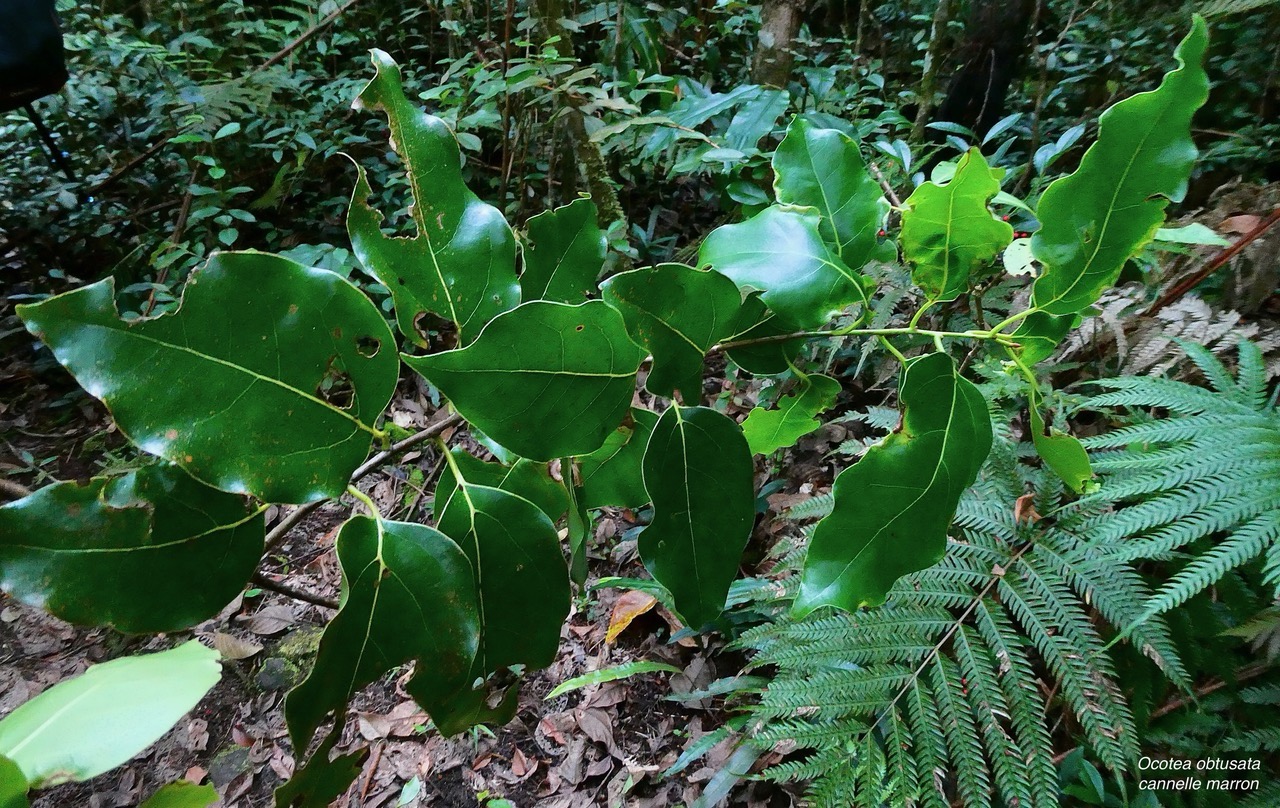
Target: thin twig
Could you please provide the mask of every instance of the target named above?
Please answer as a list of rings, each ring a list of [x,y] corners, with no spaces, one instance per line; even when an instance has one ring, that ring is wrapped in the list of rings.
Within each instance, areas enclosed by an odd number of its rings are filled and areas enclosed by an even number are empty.
[[[259,72],[268,68],[288,57],[292,52],[330,24],[360,0],[349,0],[336,9],[259,66],[255,72]]]
[[[6,479],[0,478],[0,496],[15,500],[24,498],[31,495],[32,491],[24,486],[14,481]]]
[[[278,593],[290,598],[322,607],[336,610],[339,606],[338,601],[333,599],[310,593],[285,583],[271,579],[264,573],[260,571],[252,575],[251,582],[259,588]]]
[[[902,208],[902,202],[883,174],[875,163],[868,163],[868,169],[871,174],[879,183],[887,196],[895,208]]]
[[[351,478],[352,483],[357,482],[382,465],[393,456],[412,448],[440,434],[448,429],[462,422],[461,416],[455,413],[394,444],[389,448],[372,456],[354,472]],[[289,532],[328,500],[320,500],[298,506],[276,525],[266,536],[264,554],[272,552],[282,542]]]
[[[1217,680],[1205,684],[1198,688],[1192,693],[1175,698],[1153,711],[1150,716],[1149,720],[1153,720],[1163,716],[1224,687],[1228,684],[1225,680]],[[1235,679],[1236,683],[1242,682],[1272,670],[1274,667],[1264,664],[1260,664],[1240,669],[1236,674]]]
[[[1144,312],[1142,316],[1151,316],[1176,301],[1229,261],[1244,248],[1262,235],[1280,220],[1280,208],[1277,208],[1254,228],[1231,245],[1223,249],[1210,260],[1200,269],[1175,284],[1163,294]]]

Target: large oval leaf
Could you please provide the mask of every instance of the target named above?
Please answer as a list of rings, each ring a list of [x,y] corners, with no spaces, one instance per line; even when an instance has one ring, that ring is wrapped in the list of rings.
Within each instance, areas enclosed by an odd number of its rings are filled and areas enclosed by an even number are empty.
[[[645,449],[654,426],[658,420],[658,415],[650,410],[633,407],[630,411],[630,418],[610,435],[603,446],[594,452],[581,458],[579,462],[583,509],[591,509],[608,507],[639,508],[649,503],[649,497],[644,488],[642,466]]]
[[[351,695],[388,671],[416,659],[419,675],[453,687],[467,678],[478,644],[480,618],[471,566],[462,550],[444,533],[422,525],[355,516],[343,525],[335,545],[343,576],[341,608],[325,629],[314,666],[305,680],[290,692],[284,705],[291,739],[299,759],[305,753],[317,728],[331,712],[340,723]]]
[[[1100,117],[1098,140],[1088,149],[1074,173],[1051,184],[1040,199],[1036,213],[1043,226],[1032,236],[1032,252],[1044,267],[1033,288],[1033,304],[1052,315],[1072,314],[1092,304],[1117,278],[1125,263],[1152,239],[1162,223],[1167,202],[1182,200],[1197,152],[1189,131],[1193,114],[1207,100],[1209,85],[1203,66],[1209,36],[1204,20],[1196,15],[1192,30],[1175,51],[1180,67],[1167,75],[1157,90],[1135,95],[1112,106]]]
[[[685,401],[694,404],[702,399],[703,360],[707,350],[732,332],[739,319],[741,295],[733,281],[714,271],[698,270],[679,264],[663,264],[614,275],[601,285],[602,299],[621,313],[632,338],[651,353],[652,364],[645,386],[653,394],[669,399],[677,389]]]
[[[889,204],[876,180],[870,176],[857,145],[849,136],[838,130],[815,127],[802,116],[797,116],[792,121],[772,160],[775,194],[779,203],[815,207],[821,216],[819,232],[846,265],[853,268],[860,268],[867,263],[876,247],[878,233],[889,211]]]
[[[463,183],[459,148],[453,134],[442,120],[423,112],[405,98],[398,66],[387,53],[375,49],[371,53],[376,75],[362,91],[353,106],[386,112],[392,144],[403,162],[414,200],[410,210],[417,233],[412,237],[394,237],[382,232],[383,215],[368,204],[372,191],[361,167],[348,214],[348,230],[354,252],[365,269],[391,291],[400,331],[415,344],[426,347],[428,339],[419,319],[428,311],[455,324],[463,342],[470,341],[490,319],[520,303],[520,289],[515,270],[515,238],[499,210],[481,200]]]
[[[867,304],[870,280],[846,266],[819,235],[820,216],[815,208],[773,205],[743,223],[721,226],[707,236],[700,248],[699,266],[707,265],[732,279],[743,291],[760,290],[762,302],[784,319],[804,328],[816,328],[855,303]]]
[[[70,482],[52,484],[17,502],[0,507],[0,589],[17,599],[43,608],[59,618],[80,625],[110,626],[126,633],[165,632],[186,629],[214,615],[239,593],[258,563],[263,549],[264,521],[262,508],[249,507],[243,498],[204,486],[173,465],[150,466],[115,478],[97,478],[84,485]]]
[[[0,755],[18,765],[29,784],[37,788],[70,781],[87,780],[119,766],[160,738],[218,682],[221,672],[217,653],[193,640],[169,651],[123,658],[91,666],[84,674],[61,682],[22,705],[0,722]]]
[[[114,304],[114,282],[109,279],[30,305],[18,306],[19,315],[87,391],[107,404],[120,430],[142,450],[178,464],[201,481],[225,491],[250,494],[269,502],[300,503],[339,496],[369,449],[375,420],[388,404],[399,374],[393,336],[376,307],[352,284],[332,272],[308,268],[273,254],[247,252],[217,254],[190,277],[177,312],[149,319],[121,320]]]
[[[992,169],[975,147],[962,157],[952,178],[944,185],[926,182],[917,187],[907,201],[907,207],[902,216],[901,243],[905,259],[913,264],[912,279],[932,301],[951,301],[965,291],[976,272],[994,261],[996,257],[1012,240],[1013,228],[1008,223],[995,218],[988,208],[988,203],[999,191],[1004,169]]]
[[[946,354],[936,353],[912,360],[904,371],[899,393],[904,412],[901,426],[838,476],[833,487],[834,509],[818,524],[811,539],[795,609],[800,616],[826,605],[852,612],[861,606],[882,604],[890,587],[902,575],[931,566],[944,556],[947,531],[962,492],[972,483],[991,449],[992,435],[990,416],[982,395],[972,383],[960,376],[953,360]]]
[[[591,301],[575,306],[536,300],[496,317],[472,344],[465,348],[421,357],[405,356],[404,361],[442,391],[462,415],[500,445],[523,457],[544,461],[591,452],[600,447],[625,414],[632,397],[636,373],[644,355],[628,336],[620,314],[602,301]]]
[[[596,289],[596,279],[600,275],[607,249],[607,239],[597,224],[598,210],[590,199],[577,199],[567,205],[544,212],[530,218],[527,223],[528,237],[523,253],[524,265],[520,281],[524,301],[540,299],[575,304],[587,300]]]
[[[720,616],[754,522],[753,464],[751,452],[739,426],[725,415],[708,408],[672,407],[662,414],[648,442],[643,463],[644,484],[654,507],[653,521],[639,533],[638,549],[648,571],[671,593],[676,609],[690,627],[700,628]]]

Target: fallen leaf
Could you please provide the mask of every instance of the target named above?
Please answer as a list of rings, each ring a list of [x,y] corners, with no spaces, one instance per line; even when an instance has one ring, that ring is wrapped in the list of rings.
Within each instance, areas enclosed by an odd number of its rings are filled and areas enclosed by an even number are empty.
[[[245,659],[253,656],[262,650],[263,646],[250,640],[240,638],[224,632],[216,632],[213,638],[213,646],[224,659],[233,661]]]
[[[1222,222],[1219,228],[1222,232],[1237,234],[1245,234],[1250,232],[1258,227],[1262,220],[1259,216],[1251,214],[1242,214],[1229,217]]]
[[[513,752],[511,758],[511,770],[513,775],[520,779],[524,779],[533,773],[536,769],[538,764],[536,760],[531,761],[518,747]]]
[[[611,614],[608,629],[605,636],[605,641],[610,643],[614,642],[620,633],[624,630],[639,616],[653,609],[657,602],[655,597],[647,593],[636,590],[625,591],[615,602]]]
[[[266,607],[243,619],[247,629],[255,634],[264,635],[272,635],[283,631],[296,621],[296,614],[291,607],[284,605],[275,605]]]

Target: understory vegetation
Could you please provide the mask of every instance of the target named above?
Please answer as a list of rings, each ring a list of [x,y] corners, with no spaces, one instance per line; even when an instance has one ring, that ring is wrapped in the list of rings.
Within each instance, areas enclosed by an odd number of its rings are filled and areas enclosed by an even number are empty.
[[[0,343],[0,473],[0,806],[370,805],[1269,806],[1280,804],[1280,230],[1280,45],[1275,1],[894,0],[379,2],[57,3],[70,81],[59,91],[0,116]]]

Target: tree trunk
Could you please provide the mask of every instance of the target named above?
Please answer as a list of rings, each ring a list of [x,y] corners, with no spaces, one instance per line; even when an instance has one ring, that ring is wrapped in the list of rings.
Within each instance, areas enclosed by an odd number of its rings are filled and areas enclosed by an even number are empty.
[[[933,97],[937,90],[937,79],[948,26],[951,16],[951,0],[939,0],[932,22],[929,41],[924,61],[920,86],[918,94],[919,102],[910,140],[919,143],[923,138],[926,125],[929,121],[933,106]]]
[[[968,127],[980,136],[1005,115],[1006,98],[1010,85],[1020,76],[1030,48],[1032,20],[1036,10],[1036,0],[973,0],[966,20],[964,38],[956,49],[960,64],[953,74],[946,97],[933,116],[932,120],[947,121]]]
[[[763,0],[761,11],[761,24],[750,75],[752,83],[786,88],[795,57],[794,46],[809,0]]]

